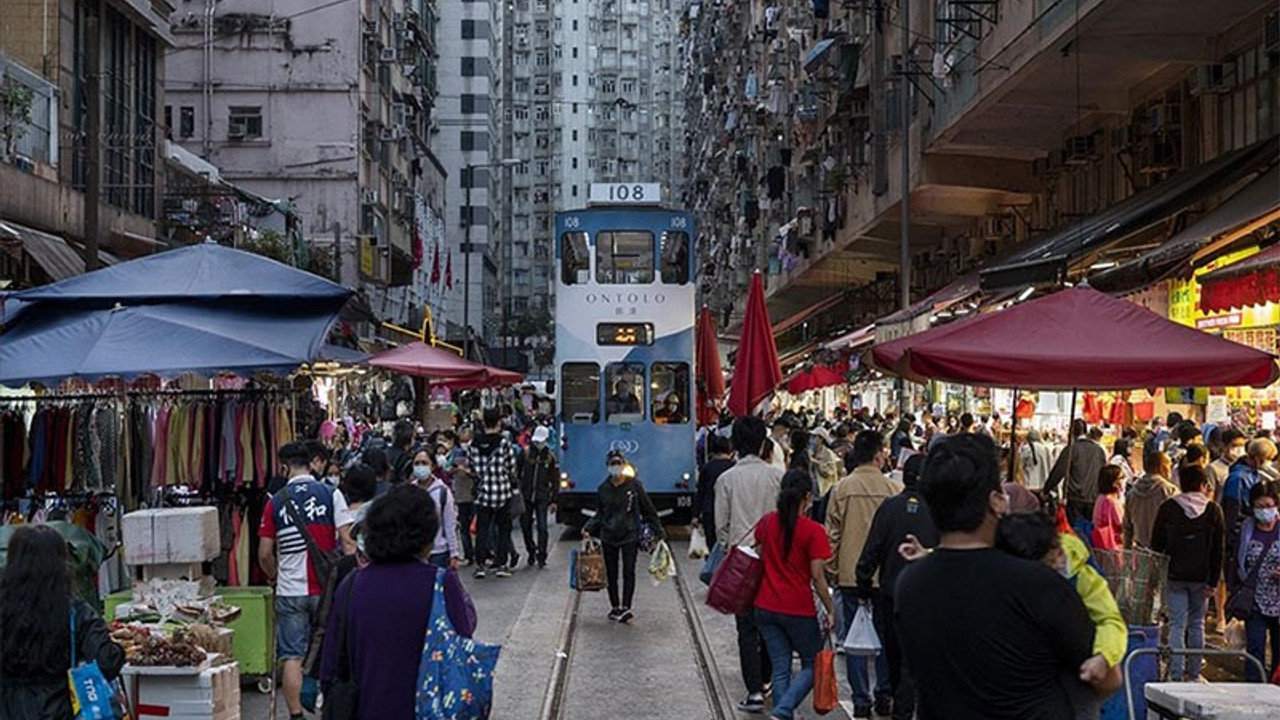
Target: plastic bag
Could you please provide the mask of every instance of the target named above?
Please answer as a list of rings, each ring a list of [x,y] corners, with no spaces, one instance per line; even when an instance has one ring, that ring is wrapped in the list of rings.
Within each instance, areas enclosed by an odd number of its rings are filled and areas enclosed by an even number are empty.
[[[724,552],[720,543],[716,543],[705,560],[699,574],[700,581],[705,585],[710,586],[712,580],[715,572],[724,556]]]
[[[1231,620],[1226,625],[1223,632],[1226,648],[1231,650],[1242,651],[1246,649],[1246,636],[1244,623],[1239,620]]]
[[[656,581],[660,582],[676,574],[675,562],[669,547],[665,541],[659,541],[651,555],[648,571]]]
[[[871,656],[879,654],[883,648],[874,626],[872,610],[868,603],[860,603],[843,643],[846,654]]]
[[[705,557],[709,554],[709,550],[704,533],[700,527],[695,527],[692,531],[688,553],[688,557],[692,559],[700,559]]]

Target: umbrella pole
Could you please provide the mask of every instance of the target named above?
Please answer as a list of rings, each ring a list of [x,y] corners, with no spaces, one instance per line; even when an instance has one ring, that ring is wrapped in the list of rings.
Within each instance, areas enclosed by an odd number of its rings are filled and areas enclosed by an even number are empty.
[[[1012,395],[1013,399],[1011,403],[1012,407],[1010,425],[1010,449],[1009,472],[1008,482],[1012,483],[1016,483],[1016,469],[1019,458],[1019,454],[1016,442],[1017,422],[1017,413],[1016,413],[1018,394],[1018,389],[1014,387]]]
[[[1070,476],[1072,456],[1072,448],[1076,440],[1075,435],[1072,431],[1077,407],[1077,399],[1078,389],[1073,387],[1068,426],[1068,443],[1064,450],[1067,454],[1067,458],[1062,481],[1062,495],[1064,507],[1066,502],[1066,491]]]

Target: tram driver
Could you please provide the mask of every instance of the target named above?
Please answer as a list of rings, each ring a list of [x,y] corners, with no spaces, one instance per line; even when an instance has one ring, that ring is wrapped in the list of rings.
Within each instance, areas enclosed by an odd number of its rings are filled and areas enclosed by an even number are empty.
[[[607,399],[606,407],[608,415],[625,414],[641,414],[641,407],[639,398],[626,379],[620,379],[615,382],[614,389],[614,394]]]

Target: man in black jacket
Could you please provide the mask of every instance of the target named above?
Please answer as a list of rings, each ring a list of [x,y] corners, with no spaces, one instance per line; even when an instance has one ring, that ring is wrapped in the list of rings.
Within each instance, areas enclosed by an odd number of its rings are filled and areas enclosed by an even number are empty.
[[[1180,494],[1166,500],[1158,508],[1151,535],[1151,550],[1169,555],[1165,607],[1169,616],[1169,645],[1176,650],[1185,647],[1203,650],[1206,604],[1220,578],[1224,560],[1225,526],[1222,508],[1206,496],[1207,474],[1202,465],[1184,464],[1179,471]],[[1170,680],[1196,682],[1200,674],[1200,657],[1193,657],[1185,664],[1183,656],[1175,655],[1170,660]],[[1184,663],[1188,669],[1183,677]]]
[[[547,445],[550,436],[549,429],[539,425],[532,433],[530,445],[521,459],[520,489],[525,501],[525,510],[520,519],[525,550],[528,555],[528,566],[536,564],[545,569],[548,550],[548,510],[555,500],[560,479],[560,470],[554,453]],[[537,533],[536,543],[534,535],[535,522]]]
[[[926,503],[916,487],[926,458],[923,454],[915,454],[907,460],[903,469],[904,491],[884,501],[874,514],[867,541],[856,566],[857,587],[862,602],[872,601],[874,621],[884,649],[893,694],[892,717],[896,720],[907,720],[913,717],[915,709],[915,692],[903,658],[900,644],[892,628],[893,592],[898,575],[907,562],[898,551],[899,545],[913,535],[925,548],[938,545],[939,536]],[[879,588],[874,587],[878,570]]]

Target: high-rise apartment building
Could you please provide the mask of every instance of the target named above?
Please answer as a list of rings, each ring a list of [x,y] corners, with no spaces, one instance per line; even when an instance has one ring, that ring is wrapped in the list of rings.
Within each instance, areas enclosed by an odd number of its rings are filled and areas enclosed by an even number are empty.
[[[535,352],[550,336],[549,311],[553,306],[553,213],[585,205],[591,182],[660,182],[667,201],[678,202],[683,192],[683,176],[671,153],[681,146],[684,131],[676,25],[685,4],[676,0],[516,0],[502,4],[501,83],[502,156],[527,160],[523,165],[505,171],[512,181],[502,203],[504,226],[510,228],[511,242],[503,244],[501,333],[510,345],[527,347],[535,373],[546,354]]]
[[[289,206],[296,226],[289,228],[290,241],[337,257],[336,277],[345,284],[362,286],[378,320],[415,326],[430,295],[427,248],[440,241],[445,198],[444,169],[428,148],[436,86],[436,3],[432,0],[369,0],[359,3],[316,3],[311,0],[175,0],[171,28],[177,43],[166,59],[164,124],[173,140],[218,167],[224,179],[253,193]]]

